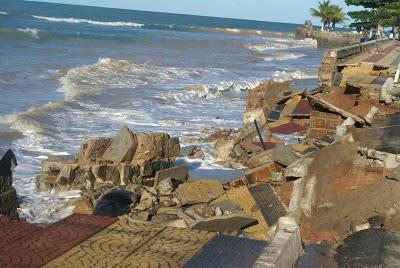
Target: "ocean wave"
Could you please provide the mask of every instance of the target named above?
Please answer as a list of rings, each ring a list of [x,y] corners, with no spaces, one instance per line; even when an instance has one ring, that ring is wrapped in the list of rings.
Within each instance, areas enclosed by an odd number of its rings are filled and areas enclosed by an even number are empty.
[[[296,80],[309,79],[313,79],[317,78],[317,74],[316,73],[308,72],[297,70],[293,71],[275,71],[273,74],[272,78],[276,81],[281,81]]]
[[[245,47],[253,51],[258,52],[263,52],[269,50],[283,50],[296,48],[307,47],[317,47],[317,43],[316,40],[312,39],[299,40],[295,40],[291,38],[286,39],[284,38],[268,38],[265,43],[259,44],[246,44]]]
[[[40,30],[32,28],[18,28],[17,31],[20,32],[27,34],[34,38],[38,39],[39,37]]]
[[[8,13],[3,11],[0,11],[0,15],[8,15]]]
[[[271,56],[267,56],[261,57],[264,61],[284,61],[301,58],[301,57],[305,57],[307,55],[300,53],[278,53],[276,54]]]
[[[142,27],[145,25],[140,23],[132,22],[127,22],[119,21],[113,22],[99,21],[95,21],[86,19],[68,18],[47,17],[42,16],[38,16],[32,15],[33,18],[44,20],[52,22],[58,22],[73,23],[77,24],[82,23],[97,25],[104,26],[127,27]]]
[[[0,28],[0,35],[4,35],[14,37],[29,37],[37,39],[39,39],[41,34],[43,33],[41,30],[33,28],[15,28],[17,29],[11,28]]]
[[[42,106],[29,108],[28,110],[21,112],[0,116],[0,124],[10,125],[10,129],[15,130],[25,135],[35,133],[41,133],[45,131],[42,125],[41,121],[46,121],[46,117],[48,116],[49,112],[59,109],[65,106],[65,102],[49,102]]]
[[[256,87],[260,84],[261,80],[250,80],[248,81],[223,81],[219,83],[207,85],[203,84],[197,84],[185,86],[183,89],[184,92],[179,92],[171,93],[174,95],[173,99],[180,99],[175,96],[180,96],[185,95],[185,97],[194,98],[216,98],[221,96],[226,93],[238,93],[247,91]]]
[[[291,38],[293,34],[289,33],[275,32],[263,30],[249,29],[229,28],[216,28],[196,27],[192,27],[193,29],[197,29],[201,31],[208,32],[212,32],[230,34],[251,35],[267,37],[276,38],[280,37],[284,37]]]

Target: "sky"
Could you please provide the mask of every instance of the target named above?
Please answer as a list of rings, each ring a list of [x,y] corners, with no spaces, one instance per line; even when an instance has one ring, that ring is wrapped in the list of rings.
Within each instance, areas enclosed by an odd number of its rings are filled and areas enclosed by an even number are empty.
[[[280,22],[297,23],[302,24],[307,19],[311,19],[309,9],[318,6],[318,0],[226,0],[37,0],[35,1],[72,4],[94,6],[119,8],[137,10],[165,12],[172,13],[209,16],[267,21]],[[347,6],[343,0],[331,0],[331,2],[340,5],[346,11],[353,9]],[[313,18],[313,24],[319,25],[318,19]]]

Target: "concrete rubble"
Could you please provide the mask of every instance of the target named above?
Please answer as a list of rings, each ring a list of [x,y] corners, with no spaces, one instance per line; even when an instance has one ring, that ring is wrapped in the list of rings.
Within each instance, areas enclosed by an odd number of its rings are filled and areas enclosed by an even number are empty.
[[[400,230],[400,220],[398,195],[400,174],[400,100],[398,92],[399,83],[394,83],[400,57],[394,52],[382,58],[390,62],[387,66],[366,62],[354,63],[354,57],[362,57],[372,47],[371,43],[356,47],[347,47],[327,52],[320,69],[319,76],[320,87],[311,91],[294,90],[289,84],[267,81],[249,92],[246,111],[243,116],[243,127],[237,131],[215,143],[215,156],[230,167],[246,166],[242,179],[224,183],[230,190],[248,188],[251,193],[251,188],[258,185],[271,185],[278,202],[272,200],[264,201],[276,209],[281,206],[285,207],[286,213],[280,219],[287,219],[288,228],[281,227],[278,221],[269,221],[274,212],[270,210],[265,218],[257,221],[266,231],[271,242],[255,265],[259,267],[291,267],[303,253],[301,242],[313,248],[318,243],[326,243],[331,250],[326,258],[335,263],[334,253],[336,248],[345,241],[348,236],[366,229],[377,228],[367,222],[369,218],[381,217],[383,223],[378,226],[389,230]],[[399,44],[386,44],[387,47],[399,47]],[[266,190],[262,195],[266,197],[272,195]],[[256,203],[258,198],[252,196]],[[261,202],[258,206],[262,212]],[[379,56],[368,56],[374,59]],[[390,63],[393,58],[394,66]]]

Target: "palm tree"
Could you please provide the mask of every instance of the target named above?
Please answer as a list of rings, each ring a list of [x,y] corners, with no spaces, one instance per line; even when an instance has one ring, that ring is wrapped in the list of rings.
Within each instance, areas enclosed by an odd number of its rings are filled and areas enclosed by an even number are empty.
[[[341,23],[345,21],[345,14],[342,9],[337,5],[331,5],[329,11],[329,20],[332,24],[332,28],[334,32],[336,29],[336,24]]]
[[[312,8],[310,10],[312,16],[320,18],[322,24],[321,27],[321,32],[322,30],[323,32],[330,22],[329,17],[329,13],[330,7],[331,5],[329,0],[324,0],[323,2],[319,2],[319,4],[318,9]]]

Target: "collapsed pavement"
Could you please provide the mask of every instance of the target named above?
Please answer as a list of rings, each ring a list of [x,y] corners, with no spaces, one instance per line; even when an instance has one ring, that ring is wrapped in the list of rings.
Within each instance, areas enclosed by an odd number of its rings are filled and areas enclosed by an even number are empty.
[[[400,116],[399,80],[400,62],[399,43],[385,41],[382,55],[373,53],[371,44],[343,48],[327,52],[319,71],[320,88],[307,92],[292,89],[289,84],[267,81],[249,92],[246,111],[243,116],[243,127],[229,136],[216,140],[215,155],[229,166],[247,166],[243,178],[228,183],[233,189],[250,188],[268,185],[272,190],[273,199],[269,190],[263,193],[270,210],[265,214],[267,219],[279,215],[274,221],[259,221],[267,231],[270,243],[256,265],[293,265],[301,253],[301,242],[311,245],[323,242],[329,244],[333,251],[350,235],[373,227],[367,220],[376,217],[382,217],[382,226],[390,230],[400,230],[398,195],[400,188],[399,180],[400,168],[399,128]],[[263,211],[263,202],[257,205]],[[334,259],[333,252],[330,258]]]

